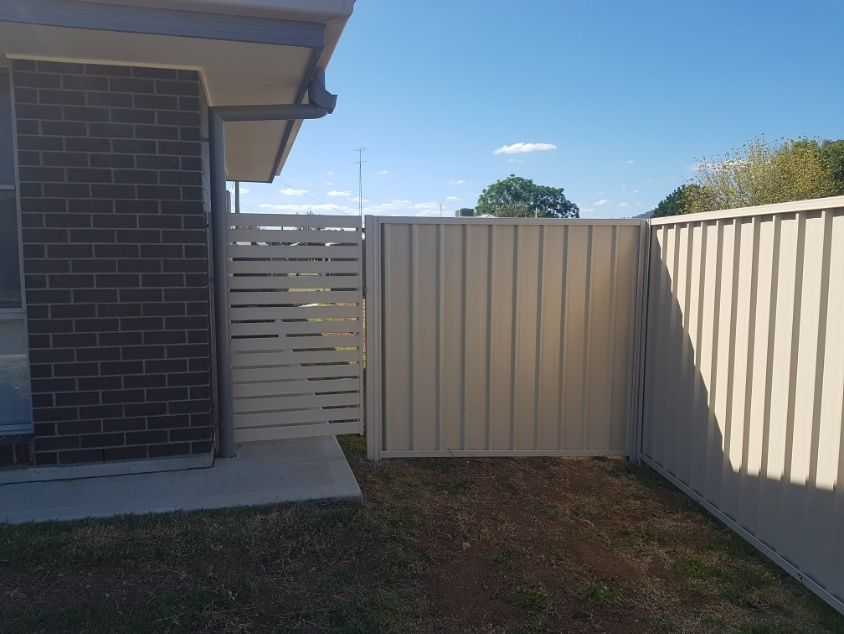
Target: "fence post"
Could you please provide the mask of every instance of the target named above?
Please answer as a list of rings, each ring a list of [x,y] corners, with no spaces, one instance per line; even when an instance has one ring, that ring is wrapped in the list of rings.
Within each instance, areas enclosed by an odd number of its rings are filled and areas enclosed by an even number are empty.
[[[631,420],[629,444],[629,460],[638,465],[641,461],[641,448],[644,418],[646,355],[648,320],[648,312],[651,260],[651,228],[649,220],[642,222],[640,242],[636,324],[634,332],[636,337],[634,359],[633,386],[633,397],[631,401]]]
[[[365,219],[365,298],[366,382],[365,418],[367,447],[367,457],[372,460],[380,460],[382,426],[381,421],[382,387],[381,366],[381,282],[379,273],[381,268],[381,224],[376,216],[368,215]]]

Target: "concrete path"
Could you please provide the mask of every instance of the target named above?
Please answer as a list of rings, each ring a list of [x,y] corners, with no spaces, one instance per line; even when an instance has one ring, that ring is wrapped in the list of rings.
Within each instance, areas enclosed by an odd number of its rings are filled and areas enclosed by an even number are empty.
[[[53,481],[0,485],[0,521],[19,523],[32,521],[63,520],[128,514],[260,505],[311,500],[360,498],[361,491],[336,439],[332,436],[241,446],[237,458],[217,459],[211,468]]]

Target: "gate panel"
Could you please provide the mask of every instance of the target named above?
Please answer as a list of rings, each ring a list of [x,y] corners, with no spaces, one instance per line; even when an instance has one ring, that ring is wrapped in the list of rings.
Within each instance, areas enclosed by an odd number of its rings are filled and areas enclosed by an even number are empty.
[[[454,219],[374,217],[367,220],[368,288],[367,296],[368,448],[371,457],[478,455],[629,455],[635,412],[631,406],[636,382],[636,334],[642,275],[644,223],[638,220]]]
[[[362,357],[361,338],[362,284],[362,236],[360,218],[347,216],[247,214],[231,214],[229,225],[229,308],[232,366],[235,443],[334,434],[362,432]]]

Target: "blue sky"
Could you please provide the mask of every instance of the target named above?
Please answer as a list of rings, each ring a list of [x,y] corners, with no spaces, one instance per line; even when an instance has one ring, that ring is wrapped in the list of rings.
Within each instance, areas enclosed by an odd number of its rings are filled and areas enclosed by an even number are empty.
[[[337,111],[325,119],[305,122],[285,168],[273,184],[243,184],[242,211],[304,211],[350,213],[357,209],[357,147],[364,147],[364,196],[366,213],[419,215],[451,215],[460,206],[473,206],[483,187],[512,173],[560,188],[581,207],[582,217],[625,217],[648,211],[671,190],[694,176],[694,166],[700,159],[718,157],[756,136],[844,138],[844,2],[837,0],[663,2],[538,0],[359,0],[327,72],[328,89],[339,95]],[[530,152],[494,151],[520,143],[541,145]]]

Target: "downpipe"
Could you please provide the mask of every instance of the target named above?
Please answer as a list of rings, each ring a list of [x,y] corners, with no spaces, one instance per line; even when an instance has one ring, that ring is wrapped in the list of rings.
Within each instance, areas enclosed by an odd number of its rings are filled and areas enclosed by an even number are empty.
[[[225,128],[226,122],[259,121],[274,121],[318,119],[332,113],[336,106],[337,96],[326,90],[324,71],[318,70],[308,87],[308,104],[225,106],[209,108],[210,124],[211,184],[212,212],[211,223],[216,357],[218,418],[220,429],[219,458],[232,458],[236,453],[234,434],[232,374],[232,359],[230,347],[230,322],[228,302],[228,213],[226,201]]]

